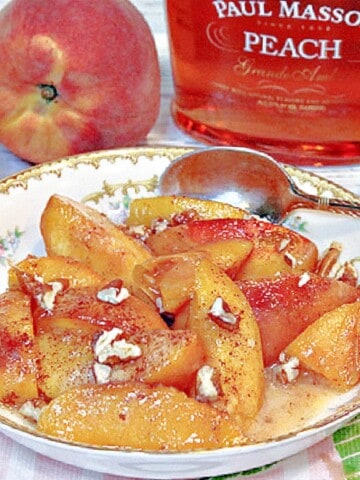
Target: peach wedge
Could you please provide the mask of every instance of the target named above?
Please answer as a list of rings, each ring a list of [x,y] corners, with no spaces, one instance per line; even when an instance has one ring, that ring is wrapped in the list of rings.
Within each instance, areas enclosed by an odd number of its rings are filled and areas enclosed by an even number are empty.
[[[33,324],[30,305],[30,298],[18,290],[11,290],[0,295],[0,373],[1,377],[0,388],[0,398],[2,402],[12,405],[37,397],[38,393],[36,378],[36,360],[37,356],[35,350]]]
[[[197,332],[204,344],[209,366],[214,368],[214,380],[218,379],[218,396],[213,404],[238,417],[242,424],[246,424],[255,417],[263,403],[264,385],[263,364],[261,344],[259,329],[253,313],[244,295],[232,280],[216,266],[204,259],[195,269],[195,285],[194,296],[190,303],[189,314],[186,327]]]
[[[174,217],[183,215],[185,223],[187,219],[233,218],[245,218],[249,213],[242,209],[226,203],[182,196],[159,196],[155,197],[134,199],[130,204],[129,215],[127,221],[127,225],[143,225],[147,227],[151,226],[153,222],[159,219],[164,220],[171,221]]]
[[[41,231],[48,255],[60,255],[69,256],[84,263],[89,266],[96,272],[110,281],[114,279],[121,279],[129,289],[132,285],[132,270],[137,263],[141,263],[150,257],[148,250],[134,239],[127,235],[104,215],[92,208],[74,200],[58,195],[53,195],[49,200],[42,214],[41,221]]]
[[[355,385],[360,379],[359,337],[360,309],[360,302],[345,304],[323,315],[316,321],[308,327],[286,348],[285,352],[288,356],[297,357],[304,368],[320,374],[341,390],[345,390]]]
[[[145,451],[185,451],[203,449],[211,449],[242,444],[245,438],[227,415],[214,409],[209,405],[200,403],[172,387],[160,386],[154,387],[139,383],[123,384],[89,385],[72,389],[55,399],[43,409],[38,422],[38,428],[40,432],[65,440],[97,445],[117,446]]]

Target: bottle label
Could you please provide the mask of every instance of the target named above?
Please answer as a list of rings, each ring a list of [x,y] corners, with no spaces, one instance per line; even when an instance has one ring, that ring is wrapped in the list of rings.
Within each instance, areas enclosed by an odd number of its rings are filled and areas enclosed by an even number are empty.
[[[234,1],[214,0],[209,3],[211,12],[204,27],[207,40],[213,49],[222,54],[221,73],[212,83],[217,89],[239,95],[261,107],[290,112],[322,112],[334,110],[351,95],[354,102],[359,102],[358,80],[360,29],[360,10],[354,7],[355,2],[347,0],[330,1],[324,6],[315,1],[310,2],[287,0],[240,0]]]

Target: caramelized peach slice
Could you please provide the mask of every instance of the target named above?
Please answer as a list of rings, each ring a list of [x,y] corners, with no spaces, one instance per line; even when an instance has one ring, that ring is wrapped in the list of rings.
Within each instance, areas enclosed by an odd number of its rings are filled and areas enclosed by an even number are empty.
[[[155,330],[139,332],[133,335],[126,335],[118,328],[107,330],[85,321],[66,318],[50,318],[39,321],[35,344],[39,351],[38,374],[38,387],[49,398],[54,398],[74,386],[92,383],[100,383],[132,381],[141,381],[151,384],[160,383],[185,390],[189,387],[196,371],[201,365],[204,359],[204,349],[197,335],[190,331]]]
[[[265,366],[269,366],[277,361],[280,353],[309,325],[315,321],[323,314],[345,303],[352,303],[360,297],[360,291],[355,287],[338,280],[320,277],[314,274],[305,273],[301,275],[284,275],[277,278],[242,281],[237,283],[248,300],[255,314],[261,332],[264,362]]]
[[[193,251],[195,252],[204,253],[205,255],[210,261],[218,266],[223,270],[232,278],[236,278],[252,252],[255,244],[250,240],[246,239],[240,239],[236,238],[234,239],[222,239],[207,243],[207,244],[197,246]]]
[[[194,285],[194,267],[203,255],[196,253],[183,253],[185,254],[172,255],[160,257],[155,257],[134,268],[133,276],[134,282],[134,293],[140,298],[154,305],[157,305],[160,310],[170,313],[175,313],[183,304],[187,302]]]
[[[360,363],[358,329],[360,321],[360,302],[346,304],[326,313],[304,330],[285,350],[287,356],[298,358],[301,366],[323,376],[338,388],[346,390],[356,384],[360,378]]]
[[[77,320],[83,320],[106,329],[117,327],[122,329],[127,336],[143,330],[156,329],[166,329],[167,325],[153,306],[146,303],[133,295],[130,295],[117,303],[111,303],[110,299],[101,299],[102,293],[108,291],[108,285],[102,288],[88,287],[69,289],[59,293],[55,298],[53,307],[50,309],[45,307],[37,302],[33,302],[33,311],[35,330],[41,319],[64,318],[71,318]]]
[[[189,299],[194,286],[194,267],[203,258],[207,258],[222,269],[230,276],[235,276],[241,266],[246,260],[253,248],[253,243],[247,240],[230,239],[228,240],[221,240],[200,246],[196,249],[185,253],[156,257],[136,266],[134,270],[134,291],[137,295],[154,303],[161,299],[161,306],[166,312],[175,314]]]
[[[184,390],[188,389],[193,379],[195,373],[200,367],[204,361],[205,355],[204,348],[197,334],[188,330],[154,330],[136,333],[127,340],[129,344],[139,348],[140,352],[139,356],[129,361],[115,363],[112,369],[110,377],[111,381],[142,381],[149,384],[161,384],[175,387]]]
[[[200,403],[172,387],[160,386],[154,387],[139,383],[113,384],[80,387],[69,390],[55,399],[43,409],[38,422],[38,431],[65,440],[97,445],[108,445],[147,451],[183,451],[209,449],[244,444],[244,437],[227,415],[214,409],[209,405]]]
[[[253,242],[254,248],[236,276],[237,279],[248,279],[272,277],[281,273],[291,273],[295,274],[314,270],[318,257],[318,252],[314,243],[301,235],[284,227],[253,219],[217,219],[193,221],[189,223],[168,228],[149,237],[146,242],[154,255],[165,255],[187,251],[197,248],[201,245],[221,239],[244,239]]]
[[[0,372],[1,376],[0,389],[0,399],[5,403],[11,405],[21,403],[28,399],[36,398],[38,394],[36,379],[37,370],[36,365],[37,352],[34,343],[34,339],[33,324],[30,305],[30,300],[23,292],[16,290],[11,290],[0,295]]]
[[[94,361],[93,345],[95,336],[100,328],[86,322],[67,318],[50,318],[38,323],[37,333],[35,337],[35,343],[39,352],[38,371],[38,386],[40,391],[50,399],[54,398],[73,386],[94,383],[93,367]]]
[[[57,255],[69,256],[84,263],[109,281],[121,278],[129,289],[132,285],[132,271],[135,265],[150,258],[150,254],[144,246],[126,234],[106,217],[94,209],[81,203],[59,195],[53,195],[49,200],[42,214],[40,227],[48,255],[52,256]]]
[[[95,272],[88,266],[70,257],[59,256],[43,257],[28,256],[28,257],[10,268],[8,273],[9,279],[9,288],[18,288],[22,277],[26,275],[39,278],[45,283],[60,279],[66,279],[71,287],[86,286],[100,286],[107,282],[104,277]]]
[[[181,223],[194,219],[229,218],[242,218],[248,216],[248,212],[244,210],[226,203],[182,196],[157,196],[157,197],[133,199],[130,205],[129,215],[126,223],[129,225],[143,225],[147,227],[151,227],[153,222],[158,219],[170,221],[177,217]]]
[[[218,390],[213,399],[208,398],[216,406],[240,417],[245,425],[256,416],[263,402],[264,386],[263,366],[260,335],[257,323],[252,311],[244,295],[233,281],[217,267],[207,260],[203,260],[196,266],[194,295],[191,301],[186,327],[196,332],[204,343],[206,352],[208,365],[214,369],[214,387]],[[201,395],[207,401],[207,392]],[[199,397],[199,390],[195,393]]]

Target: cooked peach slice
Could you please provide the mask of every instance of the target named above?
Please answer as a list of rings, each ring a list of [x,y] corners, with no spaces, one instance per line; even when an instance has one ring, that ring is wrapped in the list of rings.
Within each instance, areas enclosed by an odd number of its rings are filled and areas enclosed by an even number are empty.
[[[321,277],[311,273],[304,273],[300,275],[285,275],[275,278],[241,281],[237,283],[245,295],[253,310],[259,325],[262,341],[263,355],[265,367],[277,362],[280,353],[309,325],[325,313],[345,303],[351,303],[360,298],[360,291],[355,287],[341,281]]]
[[[40,391],[49,398],[54,398],[73,386],[91,383],[107,383],[111,381],[141,381],[151,384],[161,383],[185,390],[189,387],[196,371],[201,365],[204,359],[204,348],[195,332],[162,330],[141,331],[132,335],[127,335],[118,327],[106,331],[99,325],[91,324],[83,320],[51,317],[39,320],[35,342],[39,352],[38,373],[38,384]]]
[[[155,197],[133,199],[130,204],[129,214],[126,223],[129,225],[143,225],[147,227],[151,227],[153,222],[159,219],[164,220],[171,221],[177,218],[180,223],[185,223],[190,220],[200,219],[223,218],[242,218],[250,215],[244,210],[226,203],[197,198],[193,198],[184,196],[159,196]]]
[[[27,275],[41,279],[45,283],[60,279],[66,279],[71,287],[84,286],[98,286],[103,285],[106,281],[103,276],[98,274],[85,264],[73,259],[73,258],[61,256],[41,257],[30,256],[10,268],[8,273],[9,279],[9,288],[18,288],[22,277]]]
[[[204,253],[207,258],[213,263],[219,266],[223,270],[232,278],[236,278],[240,270],[253,250],[254,244],[251,240],[234,238],[236,239],[221,239],[202,245],[197,246],[193,251],[195,252]]]
[[[54,398],[73,386],[94,383],[93,367],[94,361],[93,345],[95,336],[100,328],[87,322],[65,318],[50,318],[38,323],[37,332],[35,338],[35,343],[39,352],[38,371],[38,386],[40,391],[50,399]]]
[[[122,329],[127,336],[139,331],[158,329],[166,329],[167,325],[153,306],[146,303],[133,295],[127,293],[127,290],[122,287],[117,287],[117,282],[112,282],[100,288],[91,287],[75,288],[66,290],[58,293],[55,297],[52,308],[48,308],[40,301],[33,302],[33,313],[35,329],[37,329],[38,322],[42,319],[67,318],[78,320],[84,320],[92,324],[97,325],[106,329],[117,327]],[[124,299],[120,296],[122,291],[124,291]]]
[[[69,256],[86,264],[99,274],[108,280],[121,278],[129,289],[132,285],[132,271],[135,265],[144,261],[151,256],[148,250],[140,243],[126,234],[106,217],[94,209],[81,203],[59,195],[53,195],[49,200],[42,214],[40,227],[48,255],[52,256],[56,255]]]
[[[159,257],[155,257],[134,268],[133,276],[134,282],[134,292],[138,297],[155,305],[161,311],[165,311],[169,313],[175,313],[184,303],[188,301],[194,285],[194,270],[195,264],[206,254],[195,253],[191,252],[182,254]]]
[[[42,410],[38,424],[38,431],[65,440],[95,445],[115,446],[146,451],[182,451],[212,449],[243,444],[245,440],[238,428],[227,415],[206,404],[200,403],[173,387],[161,386],[148,386],[142,383],[91,385],[71,389],[58,397]]]
[[[1,401],[9,405],[20,404],[26,400],[37,397],[38,393],[36,378],[36,361],[37,355],[34,340],[33,324],[30,305],[30,298],[18,290],[11,290],[0,295],[0,373],[1,377],[0,388],[0,397]]]
[[[322,375],[338,388],[346,390],[356,384],[360,378],[360,363],[359,348],[358,327],[360,320],[360,302],[346,304],[326,313],[304,330],[285,350],[287,356],[298,358],[302,367]]]
[[[254,219],[217,219],[213,220],[202,220],[190,222],[186,224],[170,227],[158,233],[150,235],[146,242],[154,255],[165,255],[187,251],[197,248],[201,245],[221,239],[244,239],[253,242],[254,247],[251,253],[239,270],[236,279],[247,279],[272,277],[281,273],[291,273],[295,274],[314,270],[318,257],[318,252],[314,243],[301,235],[285,227]]]
[[[161,305],[164,310],[169,313],[177,313],[184,303],[189,300],[194,284],[194,269],[196,264],[203,258],[207,258],[222,269],[230,276],[235,276],[240,267],[252,251],[253,243],[247,240],[230,239],[228,240],[221,240],[200,246],[196,249],[184,253],[165,256],[155,257],[135,267],[133,276],[134,282],[134,291],[140,298],[149,299],[154,303],[161,299]]]
[[[127,344],[139,349],[139,355],[135,358],[129,361],[125,361],[116,362],[112,368],[110,375],[111,381],[142,381],[149,384],[161,384],[175,387],[185,391],[190,385],[195,373],[203,363],[205,356],[204,348],[198,336],[195,332],[187,330],[151,330],[137,333],[127,339]]]
[[[216,266],[207,260],[203,260],[196,266],[194,295],[190,305],[189,316],[185,327],[196,332],[204,343],[207,357],[206,362],[213,370],[214,387],[217,391],[213,398],[208,398],[214,405],[240,417],[245,425],[256,416],[263,402],[264,386],[263,366],[260,335],[257,323],[252,311],[244,295],[233,281]],[[202,395],[207,402],[206,390]],[[195,395],[199,396],[201,385]],[[213,380],[208,378],[205,382]]]

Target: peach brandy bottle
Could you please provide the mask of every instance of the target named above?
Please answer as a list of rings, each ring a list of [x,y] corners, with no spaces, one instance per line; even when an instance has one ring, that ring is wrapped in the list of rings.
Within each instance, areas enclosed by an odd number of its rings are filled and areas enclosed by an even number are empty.
[[[208,143],[248,146],[265,151],[281,161],[301,165],[330,165],[360,162],[360,0],[234,0],[167,0],[167,15],[175,93],[172,108],[172,114],[177,124],[188,133]]]

